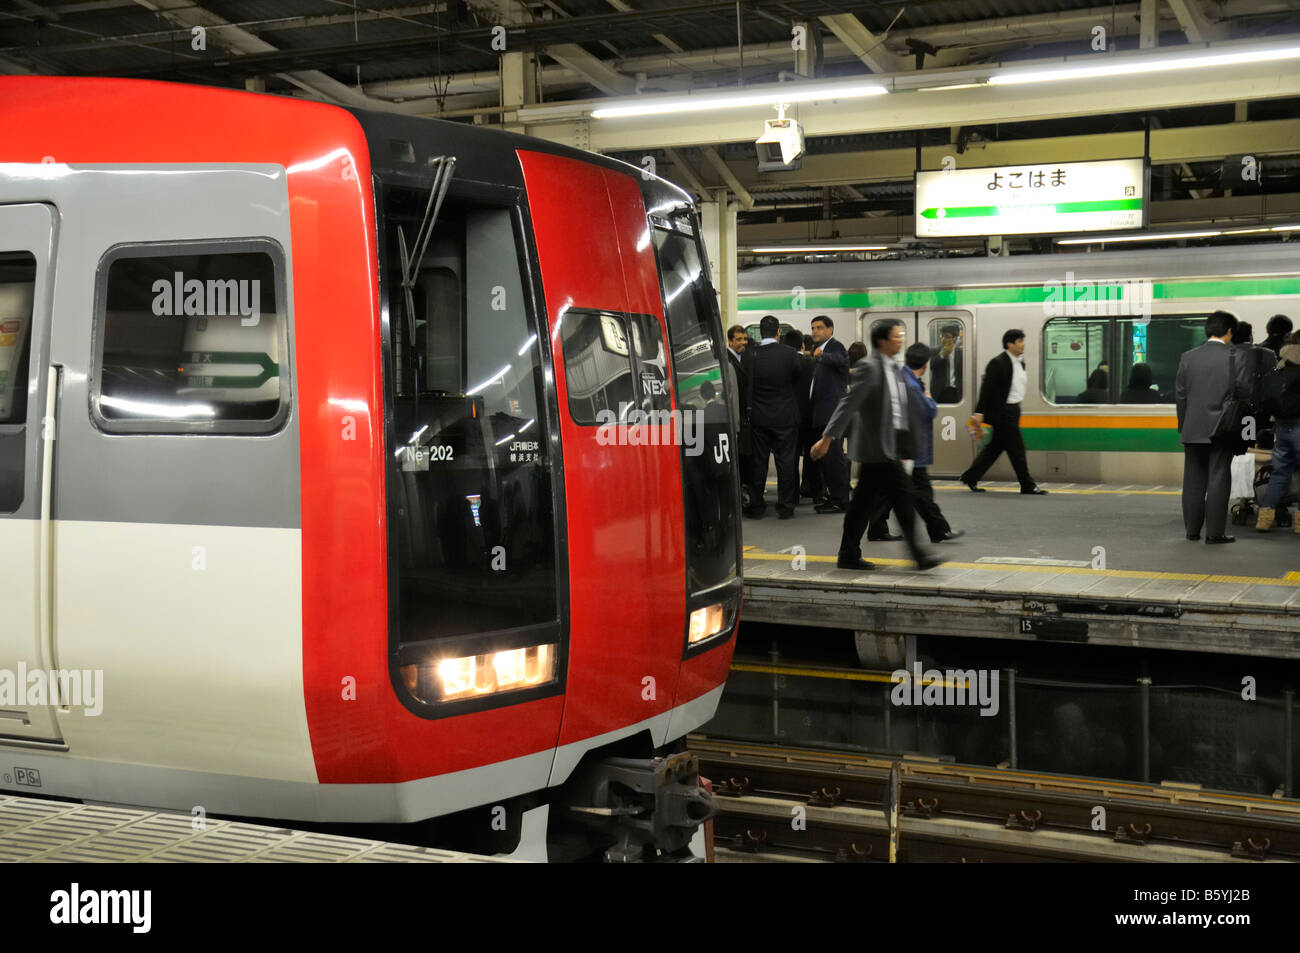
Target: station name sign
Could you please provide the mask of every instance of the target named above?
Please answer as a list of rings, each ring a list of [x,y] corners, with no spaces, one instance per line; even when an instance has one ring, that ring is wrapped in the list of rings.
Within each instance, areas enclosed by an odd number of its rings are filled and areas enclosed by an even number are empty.
[[[915,176],[915,233],[918,238],[1085,232],[1142,228],[1146,225],[1147,167],[1143,158],[1066,163],[1048,163],[917,172]]]

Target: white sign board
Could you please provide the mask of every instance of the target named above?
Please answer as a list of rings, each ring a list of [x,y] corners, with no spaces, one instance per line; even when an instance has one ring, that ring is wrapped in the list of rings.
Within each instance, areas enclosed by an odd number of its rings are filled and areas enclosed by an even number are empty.
[[[918,172],[915,178],[915,234],[919,237],[984,236],[1041,233],[1067,233],[1142,228],[1145,224],[1146,172],[1143,158],[1069,163],[1049,163]]]

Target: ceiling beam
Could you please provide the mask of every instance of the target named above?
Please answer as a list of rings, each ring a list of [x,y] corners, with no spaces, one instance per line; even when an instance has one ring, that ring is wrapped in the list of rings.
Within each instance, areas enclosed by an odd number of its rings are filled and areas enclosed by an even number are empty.
[[[636,91],[636,83],[634,79],[619,72],[597,57],[588,52],[578,43],[547,45],[544,52],[563,66],[580,75],[598,89],[610,96],[628,95]]]
[[[749,210],[754,207],[754,198],[734,174],[727,164],[713,147],[709,146],[702,150],[704,157],[717,172],[736,195],[743,209]]]
[[[657,33],[652,35],[654,39],[667,49],[675,53],[683,53],[683,48],[669,37],[662,33]],[[616,10],[622,12],[635,12],[633,7],[622,0],[606,0],[607,3]]]
[[[1279,70],[1275,63],[1251,61],[1201,70],[1068,80],[1028,85],[976,86],[948,91],[903,90],[882,96],[799,105],[793,113],[809,137],[934,128],[1002,122],[1010,118],[1022,122],[1076,115],[1099,115],[1190,107],[1214,103],[1300,96],[1300,70]],[[755,140],[769,111],[767,106],[729,110],[601,120],[553,118],[540,110],[525,118],[530,134],[572,144],[581,137],[593,151],[613,152]],[[980,82],[991,66],[944,71],[946,82]],[[555,108],[577,112],[597,104],[564,103]],[[908,78],[925,77],[925,73],[909,71]],[[1278,42],[1294,41],[1294,37],[1277,37]],[[1224,50],[1246,44],[1223,44]]]
[[[677,149],[669,149],[665,151],[673,166],[674,174],[662,176],[672,181],[679,178],[699,196],[706,196],[709,190],[702,182],[690,164]]]
[[[952,154],[959,168],[1012,165],[1053,161],[1088,161],[1141,156],[1144,133],[1137,131],[972,143],[961,156],[952,145],[926,146],[922,151],[922,165],[928,169],[940,169],[943,157]],[[1225,143],[1231,143],[1232,154],[1279,155],[1300,153],[1300,118],[1175,128],[1152,128],[1150,141],[1152,164],[1172,164],[1223,159]],[[841,186],[877,182],[910,181],[915,167],[914,147],[804,155],[802,168],[798,172],[757,173],[755,159],[728,161],[732,173],[749,189]]]
[[[1218,42],[1229,38],[1230,32],[1226,25],[1211,21],[1201,9],[1199,0],[1168,0],[1170,6],[1190,43],[1207,43]]]
[[[865,64],[875,73],[890,73],[901,72],[909,68],[910,64],[906,59],[895,54],[886,47],[883,37],[878,37],[864,26],[854,14],[838,14],[820,17],[821,22],[829,29]]]

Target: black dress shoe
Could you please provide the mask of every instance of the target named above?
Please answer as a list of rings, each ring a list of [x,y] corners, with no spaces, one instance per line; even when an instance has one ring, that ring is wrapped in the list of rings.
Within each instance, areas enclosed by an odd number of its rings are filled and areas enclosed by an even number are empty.
[[[959,481],[966,485],[972,492],[978,493],[987,492],[982,488],[978,487],[974,481],[963,478]]]
[[[950,530],[940,537],[931,539],[931,543],[936,543],[958,539],[967,533],[964,531],[956,531]]]
[[[793,518],[795,514],[793,510],[778,510],[778,519],[784,520]]]
[[[843,505],[826,502],[814,507],[815,512],[819,514],[838,513],[843,513],[847,511]]]
[[[1186,538],[1191,541],[1196,541],[1200,539],[1200,533],[1190,533],[1186,534]]]
[[[1235,536],[1228,535],[1212,536],[1206,535],[1206,544],[1224,544],[1236,542]]]
[[[1036,486],[1031,488],[1021,488],[1020,492],[1024,495],[1045,495],[1049,492]]]
[[[889,541],[898,541],[904,538],[900,535],[887,533],[884,535],[868,535],[867,539],[872,542]]]
[[[921,571],[926,571],[934,568],[942,564],[943,560],[930,556],[925,556],[917,560],[916,568]]]
[[[836,564],[837,568],[849,570],[866,571],[874,570],[876,568],[874,564],[861,558],[854,560],[847,560],[839,557]]]

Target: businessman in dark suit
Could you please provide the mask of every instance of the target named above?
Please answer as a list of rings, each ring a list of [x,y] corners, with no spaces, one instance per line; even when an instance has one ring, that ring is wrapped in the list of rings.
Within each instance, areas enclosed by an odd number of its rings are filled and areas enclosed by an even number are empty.
[[[961,326],[952,322],[940,328],[940,346],[932,355],[930,363],[930,389],[934,400],[940,404],[959,403],[962,398],[963,376],[963,350],[959,345]]]
[[[1003,334],[1003,352],[988,362],[981,385],[977,404],[972,419],[976,427],[984,421],[993,426],[992,440],[980,451],[970,468],[959,477],[973,492],[985,492],[976,484],[1002,452],[1006,452],[1019,481],[1021,494],[1040,495],[1048,493],[1038,487],[1028,471],[1020,425],[1021,403],[1027,392],[1027,371],[1022,358],[1025,348],[1025,332],[1012,328]]]
[[[826,458],[832,444],[842,438],[853,419],[858,418],[850,438],[850,456],[862,462],[861,473],[846,512],[837,563],[838,569],[873,570],[875,565],[861,558],[861,540],[880,497],[887,498],[899,520],[908,548],[919,569],[926,570],[940,564],[916,542],[915,515],[909,489],[910,482],[900,460],[911,455],[909,399],[903,372],[893,359],[905,342],[904,324],[897,319],[885,319],[871,329],[872,356],[859,362],[851,371],[849,390],[838,403],[811,455],[816,459]]]
[[[750,489],[748,478],[752,452],[750,444],[750,422],[751,392],[749,367],[752,354],[748,352],[748,337],[744,328],[737,324],[728,329],[727,365],[735,381],[737,431],[736,438],[742,489],[742,508],[748,508],[751,502],[747,499]]]
[[[1239,366],[1229,342],[1237,322],[1236,316],[1217,310],[1207,318],[1205,328],[1207,342],[1182,354],[1175,382],[1175,402],[1179,432],[1185,455],[1182,491],[1182,506],[1187,540],[1198,540],[1204,526],[1207,544],[1232,543],[1236,538],[1225,534],[1230,486],[1230,467],[1238,423],[1234,402],[1249,398],[1251,381]],[[1221,420],[1227,432],[1219,433]]]
[[[779,319],[768,314],[760,320],[761,341],[753,357],[751,368],[751,401],[750,442],[753,453],[750,468],[750,508],[746,515],[759,519],[766,510],[763,495],[767,475],[769,455],[775,455],[778,480],[777,512],[780,519],[792,518],[798,499],[798,407],[795,393],[801,374],[801,354],[778,341]]]
[[[815,438],[820,436],[840,400],[847,390],[849,374],[848,353],[843,344],[834,338],[834,323],[828,316],[820,315],[813,319],[811,326],[814,345],[813,358],[815,363],[810,392],[811,414],[811,428]],[[825,457],[819,461],[811,461],[816,474],[814,487],[822,490],[825,498],[814,508],[817,513],[845,513],[848,497],[848,475],[849,465],[844,455],[841,441],[833,441]]]

